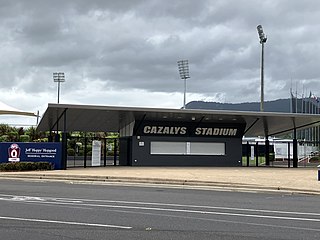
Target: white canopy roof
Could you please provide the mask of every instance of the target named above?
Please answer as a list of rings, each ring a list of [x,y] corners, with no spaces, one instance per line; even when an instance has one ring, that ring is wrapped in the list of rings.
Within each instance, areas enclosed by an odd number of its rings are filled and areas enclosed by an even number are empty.
[[[17,109],[1,102],[0,103],[0,115],[14,115],[27,116],[31,116],[36,117],[37,115],[35,113],[23,111]]]

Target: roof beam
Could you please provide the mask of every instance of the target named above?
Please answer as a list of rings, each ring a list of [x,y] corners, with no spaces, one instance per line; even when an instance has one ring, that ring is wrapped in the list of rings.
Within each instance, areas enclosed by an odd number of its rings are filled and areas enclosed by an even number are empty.
[[[250,127],[245,130],[244,135],[258,122],[260,118],[257,118],[250,126]]]

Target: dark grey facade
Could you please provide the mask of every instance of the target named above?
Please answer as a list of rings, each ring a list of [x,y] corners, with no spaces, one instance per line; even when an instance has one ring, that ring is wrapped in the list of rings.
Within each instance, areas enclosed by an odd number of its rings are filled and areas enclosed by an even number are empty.
[[[245,124],[233,123],[215,123],[205,124],[190,122],[176,122],[154,121],[137,121],[134,125],[132,135],[120,138],[120,165],[141,166],[213,166],[230,167],[242,165],[242,140]]]

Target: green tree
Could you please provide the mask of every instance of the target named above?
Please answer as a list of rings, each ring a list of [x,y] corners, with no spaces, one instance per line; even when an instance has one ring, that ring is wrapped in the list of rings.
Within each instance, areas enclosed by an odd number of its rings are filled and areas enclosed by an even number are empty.
[[[25,135],[29,135],[30,139],[31,142],[38,141],[45,141],[46,139],[46,133],[44,132],[37,131],[36,128],[32,127],[30,127],[25,130]]]
[[[4,135],[8,135],[10,131],[11,132],[12,131],[12,127],[11,127],[7,124],[0,124],[0,136]]]

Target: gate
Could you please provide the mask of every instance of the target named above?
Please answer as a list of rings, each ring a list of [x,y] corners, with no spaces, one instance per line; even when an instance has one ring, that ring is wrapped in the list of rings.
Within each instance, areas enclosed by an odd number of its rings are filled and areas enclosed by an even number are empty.
[[[252,142],[246,141],[248,142],[242,143],[242,166],[248,166],[246,167],[253,166],[257,166],[255,167],[262,166],[266,166],[266,147],[264,143],[265,142]],[[273,164],[274,158],[274,150],[273,145],[269,144],[269,163]]]
[[[115,138],[83,137],[76,137],[70,136],[67,141],[68,148],[67,149],[67,168],[78,167],[85,167],[83,168],[94,166],[114,166],[119,165],[119,138]]]

